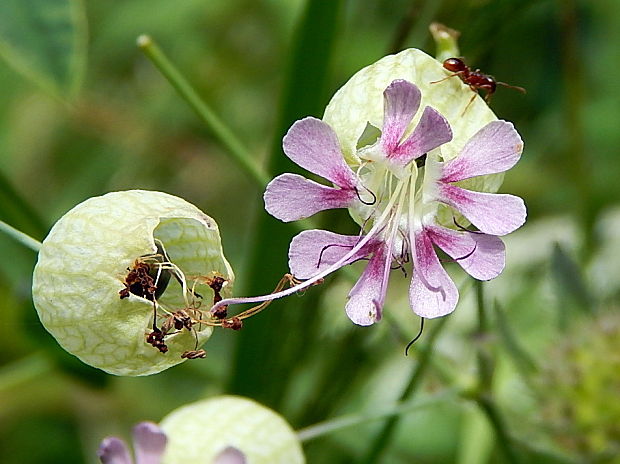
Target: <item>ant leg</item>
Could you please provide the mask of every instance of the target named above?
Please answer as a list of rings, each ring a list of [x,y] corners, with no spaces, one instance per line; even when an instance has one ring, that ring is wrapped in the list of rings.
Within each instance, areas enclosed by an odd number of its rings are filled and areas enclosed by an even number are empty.
[[[459,73],[453,73],[453,74],[437,81],[433,81],[429,83],[433,84],[440,83],[448,79],[453,77],[458,76],[461,74]]]
[[[475,88],[471,88],[473,92],[474,93],[466,106],[461,114],[461,116],[464,116],[470,106],[473,102],[475,98],[478,94]]]

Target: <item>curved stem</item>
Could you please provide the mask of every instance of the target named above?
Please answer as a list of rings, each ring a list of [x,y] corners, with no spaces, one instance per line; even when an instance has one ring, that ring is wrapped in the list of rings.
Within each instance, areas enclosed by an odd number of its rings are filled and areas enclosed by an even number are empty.
[[[204,122],[215,137],[244,171],[249,175],[258,187],[264,188],[270,179],[262,168],[256,163],[248,149],[243,144],[234,134],[234,133],[201,98],[195,90],[161,50],[149,35],[140,35],[137,40],[138,46],[182,97]]]
[[[27,247],[36,252],[38,252],[41,246],[41,242],[20,231],[1,220],[0,221],[0,230],[23,245]]]
[[[459,391],[455,389],[453,390],[447,390],[441,393],[419,400],[398,403],[382,410],[357,414],[346,415],[325,421],[302,429],[297,432],[298,439],[303,442],[309,441],[341,430],[346,428],[363,424],[392,416],[397,416],[437,404],[451,398],[455,398],[459,395]]]

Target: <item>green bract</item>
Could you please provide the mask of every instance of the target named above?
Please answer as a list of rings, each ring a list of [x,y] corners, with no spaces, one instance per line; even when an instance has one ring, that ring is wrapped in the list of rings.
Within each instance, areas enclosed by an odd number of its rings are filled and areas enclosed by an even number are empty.
[[[211,464],[218,455],[228,448],[234,448],[243,454],[247,464],[303,464],[305,461],[299,441],[295,433],[282,417],[271,410],[253,401],[239,397],[223,396],[183,406],[165,417],[160,425],[168,438],[168,444],[163,462],[167,464]]]
[[[336,132],[345,158],[350,165],[356,166],[361,162],[356,153],[357,144],[368,124],[380,129],[383,125],[384,105],[383,92],[395,79],[404,79],[414,84],[420,89],[422,96],[420,108],[431,106],[442,114],[448,121],[452,129],[453,137],[452,141],[441,146],[441,155],[445,161],[456,157],[466,142],[481,128],[497,118],[481,97],[476,96],[464,113],[473,95],[472,90],[456,76],[434,84],[452,74],[443,68],[441,63],[418,49],[407,49],[397,54],[387,56],[357,72],[344,86],[337,91],[326,108],[323,118]],[[475,178],[458,184],[474,191],[497,192],[505,176],[501,173]],[[423,112],[418,111],[409,126],[405,139],[417,124]]]
[[[223,254],[218,227],[214,220],[189,203],[177,197],[159,192],[134,190],[114,193],[89,199],[73,208],[56,223],[42,244],[33,278],[33,300],[41,322],[63,348],[88,364],[112,374],[133,376],[157,373],[183,361],[180,354],[194,349],[208,339],[213,329],[202,324],[194,324],[192,328],[173,331],[164,339],[169,349],[165,354],[145,342],[153,326],[154,302],[132,292],[121,298],[129,270],[145,256],[156,254],[164,249],[169,259],[184,276],[190,290],[196,276],[220,275],[228,281],[222,292],[229,293],[234,279],[233,271]],[[213,300],[213,290],[203,283],[197,284],[194,293],[182,287],[174,276],[165,287],[162,283],[166,271],[155,266],[154,279],[160,283],[157,298],[158,312],[157,325],[161,326],[166,311],[174,312],[187,306],[187,296],[201,295],[207,310]]]

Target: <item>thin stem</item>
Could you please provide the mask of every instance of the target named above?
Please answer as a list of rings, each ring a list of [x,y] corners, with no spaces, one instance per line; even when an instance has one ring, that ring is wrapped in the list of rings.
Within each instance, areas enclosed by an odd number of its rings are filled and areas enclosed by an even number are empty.
[[[488,322],[486,312],[486,307],[483,288],[483,282],[476,280],[476,291],[478,311],[478,325],[477,336],[479,340],[478,353],[478,391],[474,399],[482,411],[486,416],[496,435],[496,443],[508,463],[513,464],[520,463],[512,446],[511,439],[506,429],[506,425],[494,400],[492,388],[493,386],[494,360],[489,351],[487,346],[488,328]]]
[[[149,35],[140,35],[137,40],[137,45],[151,61],[203,121],[215,137],[244,171],[251,177],[258,187],[264,188],[270,179],[262,168],[257,164],[249,151],[233,132],[216,114],[206,103],[161,50]]]
[[[449,319],[445,317],[440,319],[432,329],[425,346],[420,352],[418,363],[413,371],[408,384],[401,394],[400,401],[404,401],[417,391],[425,374],[429,367],[435,341]],[[400,416],[394,415],[388,419],[381,430],[377,435],[365,458],[362,462],[372,464],[372,463],[381,462],[380,456],[388,446],[400,420]]]
[[[41,246],[41,242],[18,230],[1,220],[0,221],[0,231],[2,231],[15,240],[34,251],[38,252]]]
[[[459,394],[459,390],[447,390],[441,393],[419,400],[398,403],[382,410],[357,414],[346,415],[325,421],[302,429],[297,432],[298,439],[303,442],[309,441],[341,430],[346,428],[363,424],[392,416],[396,416],[434,405],[452,398],[456,398]]]
[[[30,355],[5,366],[0,371],[0,392],[4,392],[30,382],[35,379],[44,375],[48,375],[53,370],[53,366],[42,352],[37,352]]]

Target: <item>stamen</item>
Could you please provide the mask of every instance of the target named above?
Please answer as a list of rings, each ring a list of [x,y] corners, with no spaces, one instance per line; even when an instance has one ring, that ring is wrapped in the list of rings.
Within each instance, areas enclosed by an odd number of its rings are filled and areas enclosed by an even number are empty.
[[[468,229],[459,224],[456,220],[456,217],[453,216],[453,222],[456,226],[456,227],[462,231],[471,233],[476,234],[482,234],[484,233],[480,231],[472,230]]]
[[[371,202],[368,202],[362,199],[358,189],[355,186],[354,190],[360,202],[364,204],[364,205],[371,206],[377,203],[377,197],[374,192],[373,192],[362,184],[362,186],[373,198]]]
[[[408,351],[411,346],[420,338],[423,332],[425,318],[421,317],[420,320],[420,328],[418,333],[408,344],[405,349],[405,356],[408,356]]]
[[[316,266],[317,270],[320,266],[323,254],[327,249],[335,246],[347,248],[351,248],[353,247],[349,245],[339,244],[329,244],[331,245],[327,245],[322,248],[319,257],[319,259]]]
[[[391,214],[391,210],[400,194],[402,187],[402,182],[396,188],[382,215],[376,220],[373,226],[367,234],[346,254],[336,262],[310,279],[295,285],[286,290],[279,291],[271,294],[252,297],[244,297],[224,299],[212,306],[210,311],[213,312],[222,306],[227,305],[270,301],[287,296],[309,287],[343,266],[346,262],[375,237],[379,230],[385,227],[385,222]]]

